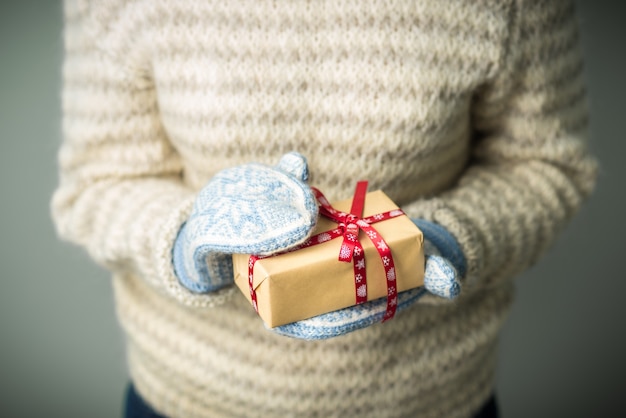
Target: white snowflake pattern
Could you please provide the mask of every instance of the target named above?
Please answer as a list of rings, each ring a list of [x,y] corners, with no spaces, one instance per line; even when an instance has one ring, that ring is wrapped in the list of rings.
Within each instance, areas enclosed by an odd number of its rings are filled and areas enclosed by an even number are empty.
[[[378,213],[380,214],[375,214],[374,217],[374,219],[379,220],[383,219],[384,218],[383,214]]]
[[[318,235],[317,240],[318,243],[322,243],[331,240],[331,235],[327,233],[320,233],[322,234]]]
[[[381,259],[382,262],[384,266],[389,266],[390,262],[390,258],[386,256],[383,256]]]
[[[403,215],[405,213],[401,210],[397,209],[398,210],[393,210],[388,214],[392,217],[395,217]]]
[[[356,256],[360,256],[362,252],[362,249],[358,246],[354,248],[354,250],[353,254]]]
[[[356,242],[358,238],[357,237],[355,234],[350,233],[346,235],[346,237],[347,239],[352,242]]]
[[[388,248],[388,247],[385,242],[381,240],[377,243],[377,247],[382,251],[386,251]]]
[[[369,225],[369,223],[362,219],[361,219],[356,222],[356,223],[359,227],[364,228],[368,227]]]
[[[346,259],[350,258],[351,252],[351,248],[346,245],[342,245],[340,251],[340,258],[342,259]]]
[[[253,281],[253,276],[254,278],[253,274],[249,274],[249,283],[251,283],[252,285]]]
[[[254,266],[254,261],[251,257],[248,262],[248,267],[251,268]]]
[[[375,231],[371,230],[370,230],[366,232],[370,239],[376,239],[378,235],[377,234]]]
[[[364,269],[365,267],[365,259],[360,259],[355,263],[355,267],[360,270]],[[354,252],[356,256],[356,252],[357,248],[356,247]]]
[[[397,292],[396,293],[396,288],[394,286],[390,286],[388,289],[388,296],[391,296],[396,294]]]
[[[366,297],[367,295],[367,286],[364,284],[357,288],[356,292],[359,297]]]
[[[390,299],[388,303],[390,307],[391,305],[392,307],[397,305],[397,299],[398,298],[394,297]]]
[[[363,276],[360,274],[356,274],[355,277],[355,282],[357,283],[361,283],[363,279]]]
[[[394,268],[390,268],[387,272],[387,280],[391,282],[395,281],[396,279],[396,275],[395,270]]]

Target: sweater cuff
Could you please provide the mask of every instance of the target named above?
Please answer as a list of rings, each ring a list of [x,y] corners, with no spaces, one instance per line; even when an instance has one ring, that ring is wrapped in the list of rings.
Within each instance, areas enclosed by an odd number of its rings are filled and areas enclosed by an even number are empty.
[[[181,228],[176,238],[173,249],[173,266],[176,275],[181,284],[194,293],[205,293],[214,292],[224,287],[233,283],[233,276],[232,256],[228,254],[219,253],[208,251],[200,258],[204,261],[201,263],[194,262],[195,256],[191,260],[185,259],[184,246],[187,222]],[[197,274],[191,274],[193,272]]]
[[[230,299],[234,293],[235,286],[230,286],[211,293],[199,293],[183,285],[177,276],[174,267],[174,248],[177,236],[191,213],[195,198],[195,194],[180,204],[171,214],[159,231],[156,241],[158,244],[154,252],[156,265],[159,277],[163,278],[163,284],[167,293],[172,296],[184,305],[199,308],[213,307],[221,305]]]

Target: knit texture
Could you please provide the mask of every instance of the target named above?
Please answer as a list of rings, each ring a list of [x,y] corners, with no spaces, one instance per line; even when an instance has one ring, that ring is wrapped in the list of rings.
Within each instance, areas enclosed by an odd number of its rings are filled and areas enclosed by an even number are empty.
[[[306,159],[297,153],[289,153],[284,156],[276,167],[252,163],[223,170],[215,175],[199,193],[195,201],[193,210],[174,243],[173,259],[176,275],[184,286],[193,291],[214,291],[234,282],[233,277],[232,260],[224,254],[269,254],[289,249],[305,241],[315,226],[318,210],[315,197],[308,184],[303,181],[307,176]]]
[[[465,277],[467,270],[466,259],[462,252],[456,239],[444,228],[437,224],[420,219],[414,219],[413,221],[423,233],[424,237],[424,253],[430,255],[437,255],[442,257],[449,261],[456,270],[460,277]]]
[[[487,399],[493,388],[496,340],[512,298],[512,278],[538,260],[592,190],[597,166],[586,150],[587,112],[575,13],[571,1],[322,0],[318,1],[213,0],[67,0],[63,102],[65,139],[59,154],[60,184],[51,204],[59,235],[86,248],[93,259],[113,271],[119,319],[127,335],[131,375],[140,394],[160,412],[171,417],[333,417],[468,417]],[[255,161],[270,165],[292,149],[308,157],[311,184],[322,190],[331,201],[350,197],[356,180],[367,179],[371,189],[382,189],[412,217],[439,223],[457,239],[468,262],[462,293],[453,304],[428,294],[390,321],[326,341],[299,341],[267,332],[246,301],[232,286],[211,294],[194,294],[180,284],[173,272],[171,249],[181,225],[189,218],[197,192],[220,170]]]

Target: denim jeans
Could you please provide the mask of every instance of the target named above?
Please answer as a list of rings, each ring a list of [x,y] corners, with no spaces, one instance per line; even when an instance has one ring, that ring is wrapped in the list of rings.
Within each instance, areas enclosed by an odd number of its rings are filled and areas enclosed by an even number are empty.
[[[167,418],[153,411],[149,405],[145,402],[135,390],[132,384],[130,384],[127,390],[124,411],[124,418]],[[473,418],[498,418],[498,407],[494,396],[493,395]]]

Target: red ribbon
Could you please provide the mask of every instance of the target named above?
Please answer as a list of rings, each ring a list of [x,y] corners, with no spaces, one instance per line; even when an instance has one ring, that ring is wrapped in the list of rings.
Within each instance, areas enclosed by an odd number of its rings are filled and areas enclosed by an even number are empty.
[[[385,240],[370,224],[405,215],[401,208],[363,218],[362,216],[367,190],[367,181],[361,181],[357,184],[350,212],[346,213],[333,208],[323,194],[316,187],[312,189],[320,205],[320,214],[332,220],[338,224],[338,228],[315,235],[292,251],[324,243],[342,235],[343,239],[338,258],[342,262],[353,262],[356,304],[361,304],[367,301],[367,282],[365,264],[365,255],[358,236],[362,229],[374,245],[379,254],[385,273],[387,288],[387,306],[383,319],[383,323],[395,315],[397,304],[397,293],[395,265],[391,251]],[[250,255],[248,268],[249,286],[253,307],[258,312],[258,305],[256,293],[253,284],[253,272],[256,261],[267,256]]]

